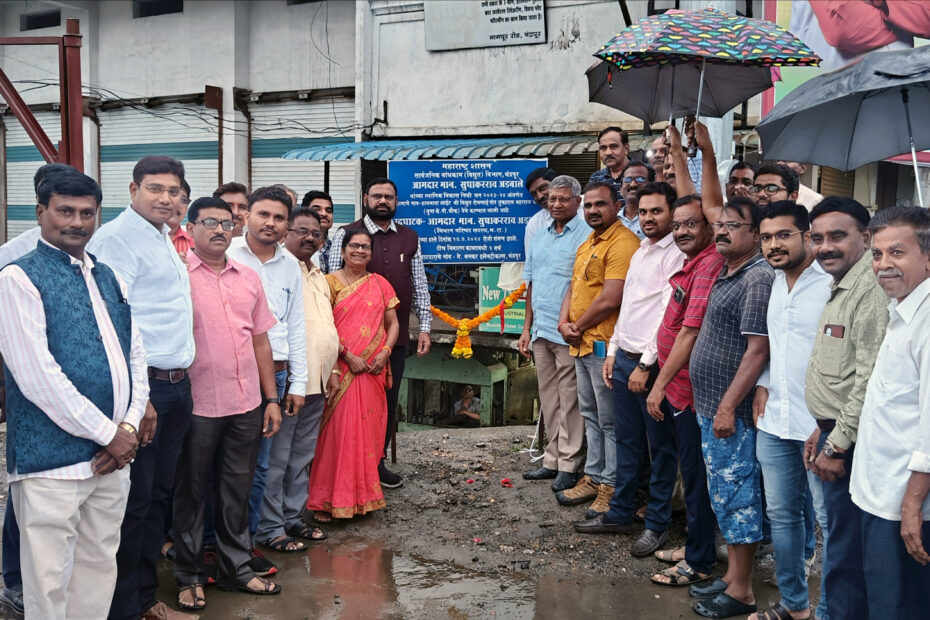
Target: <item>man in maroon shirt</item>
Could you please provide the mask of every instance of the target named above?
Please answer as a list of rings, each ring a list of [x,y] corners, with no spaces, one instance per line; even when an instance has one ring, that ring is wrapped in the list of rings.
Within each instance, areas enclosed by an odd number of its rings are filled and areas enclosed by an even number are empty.
[[[658,359],[660,370],[646,403],[649,414],[657,420],[663,420],[666,411],[673,416],[680,469],[684,482],[688,538],[684,548],[656,551],[656,558],[676,565],[653,576],[653,582],[669,585],[687,585],[709,576],[716,558],[714,546],[715,519],[709,500],[705,466],[701,450],[701,435],[694,408],[691,384],[688,373],[688,361],[702,323],[711,289],[725,261],[716,249],[710,224],[704,214],[700,195],[689,195],[678,199],[673,205],[673,234],[676,245],[687,256],[683,268],[671,277],[672,294],[657,334]]]

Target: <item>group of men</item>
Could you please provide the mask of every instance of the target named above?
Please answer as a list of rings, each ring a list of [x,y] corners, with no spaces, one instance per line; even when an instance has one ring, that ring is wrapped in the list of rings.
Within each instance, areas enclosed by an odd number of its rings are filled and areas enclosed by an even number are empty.
[[[28,618],[188,618],[156,599],[158,559],[172,559],[179,590],[178,607],[195,612],[206,607],[205,585],[263,595],[282,591],[268,578],[278,570],[256,547],[295,552],[326,535],[303,520],[310,467],[325,403],[327,380],[335,369],[339,346],[325,273],[342,267],[338,241],[327,238],[333,223],[333,201],[324,191],[312,190],[296,205],[296,195],[283,185],[249,190],[240,183],[225,183],[210,196],[192,200],[181,161],[154,155],[137,162],[129,188],[130,204],[118,217],[98,228],[101,189],[93,179],[66,165],[48,164],[35,177],[37,227],[0,247],[0,349],[5,365],[5,402],[0,404],[7,420],[7,460],[11,494],[3,529],[3,606]],[[419,355],[429,351],[430,310],[418,240],[413,231],[393,221],[398,196],[391,180],[378,177],[365,188],[363,224],[373,233],[377,255],[368,268],[387,277],[399,295],[405,320],[414,306],[420,321]],[[391,357],[398,377],[402,375],[408,340],[400,337]],[[380,463],[381,484],[394,489],[404,481]]]
[[[822,197],[808,189],[801,203],[800,164],[785,161],[755,167],[739,161],[732,167],[723,192],[717,181],[716,160],[706,127],[697,122],[693,136],[701,155],[702,180],[695,184],[678,132],[673,127],[650,150],[661,164],[666,181],[646,161],[629,161],[627,136],[620,128],[606,128],[598,138],[604,167],[582,188],[576,179],[540,168],[526,178],[526,188],[552,220],[527,235],[527,321],[517,346],[524,355],[534,357],[540,386],[540,409],[547,440],[540,468],[524,473],[526,480],[549,480],[560,505],[589,504],[584,519],[573,524],[578,533],[638,534],[629,551],[635,557],[653,556],[672,565],[651,578],[656,584],[689,587],[697,614],[713,618],[748,615],[751,620],[925,617],[930,605],[930,404],[925,391],[930,379],[930,213],[921,207],[887,207],[872,217],[864,206],[849,198]],[[769,609],[758,611],[750,577],[762,541],[773,545],[780,602]],[[683,548],[667,549],[674,487],[680,471],[688,534]],[[819,602],[812,611],[807,580],[816,548],[815,522],[823,529],[823,576]],[[722,578],[712,575],[719,552],[729,562]],[[718,528],[727,548],[714,549]]]

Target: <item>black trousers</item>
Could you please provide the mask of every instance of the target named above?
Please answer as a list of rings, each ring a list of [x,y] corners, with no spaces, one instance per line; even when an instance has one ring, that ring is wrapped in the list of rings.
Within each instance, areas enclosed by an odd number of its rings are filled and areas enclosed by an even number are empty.
[[[398,403],[399,393],[401,382],[403,376],[407,354],[407,347],[403,345],[395,345],[392,350],[389,362],[391,369],[393,382],[391,387],[386,394],[388,410],[385,443],[385,457],[387,456],[393,430],[396,425],[396,411]]]
[[[214,523],[218,553],[218,584],[223,585],[245,584],[255,576],[247,564],[251,558],[248,503],[262,434],[263,408],[259,407],[249,412],[217,418],[194,416],[183,448],[177,474],[174,502],[174,526],[176,555],[175,574],[179,585],[206,584],[206,576],[200,552],[202,544],[207,496],[212,494],[214,502]]]
[[[166,380],[149,379],[150,400],[158,416],[155,438],[148,446],[139,448],[130,469],[131,486],[125,516],[122,523],[120,545],[117,555],[117,580],[109,615],[110,620],[136,620],[156,603],[157,577],[157,565],[164,539],[164,532],[170,509],[176,471],[181,448],[190,423],[193,405],[189,377],[173,384]]]

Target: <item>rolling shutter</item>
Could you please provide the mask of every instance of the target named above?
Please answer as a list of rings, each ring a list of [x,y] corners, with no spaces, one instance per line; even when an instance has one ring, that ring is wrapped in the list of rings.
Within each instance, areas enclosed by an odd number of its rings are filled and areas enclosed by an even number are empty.
[[[46,163],[18,120],[11,112],[3,116],[3,122],[6,128],[6,166],[5,175],[7,195],[7,239],[11,239],[36,225],[35,212],[36,204],[33,177],[37,169]],[[53,144],[57,145],[60,139],[61,115],[56,111],[34,111],[33,113]]]
[[[333,197],[335,224],[349,223],[358,217],[356,207],[358,200],[356,183],[359,167],[358,161],[330,162],[327,186],[325,170],[326,163],[321,161],[291,161],[280,159],[283,154],[293,149],[322,144],[331,144],[353,141],[354,114],[354,100],[345,96],[314,100],[297,100],[269,103],[254,103],[249,106],[252,119],[252,188],[282,183],[294,189],[300,198],[311,189],[325,190]]]
[[[99,110],[101,187],[103,192],[103,222],[110,220],[129,204],[129,185],[132,180],[132,169],[140,158],[151,155],[165,155],[183,161],[185,168],[185,179],[191,187],[191,199],[211,195],[218,184],[218,149],[216,112],[195,104],[167,104],[156,107],[129,106],[108,110]]]

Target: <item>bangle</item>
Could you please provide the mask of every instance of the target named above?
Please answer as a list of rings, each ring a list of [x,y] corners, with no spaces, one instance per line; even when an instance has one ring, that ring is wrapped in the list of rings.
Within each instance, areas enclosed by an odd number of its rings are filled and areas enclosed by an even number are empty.
[[[558,331],[561,327],[563,325],[569,322],[567,321],[560,321],[557,325],[557,329]]]
[[[134,435],[136,434],[136,430],[132,425],[127,422],[121,422],[118,426],[123,429]]]
[[[382,346],[381,350],[385,350],[389,352],[390,353],[392,352],[392,348],[386,345],[385,345],[383,346]]]
[[[341,371],[337,369],[333,369],[331,372],[331,374],[333,374],[339,376],[341,375]]]

